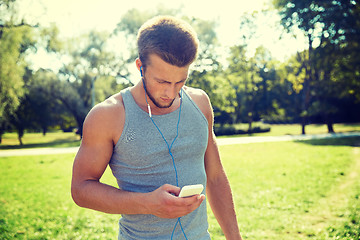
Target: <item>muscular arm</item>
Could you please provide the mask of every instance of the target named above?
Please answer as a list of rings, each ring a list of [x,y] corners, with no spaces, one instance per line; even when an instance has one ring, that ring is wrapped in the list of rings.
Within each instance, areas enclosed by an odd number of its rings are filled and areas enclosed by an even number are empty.
[[[125,117],[120,107],[111,103],[102,103],[94,108],[89,114],[84,122],[83,137],[80,148],[74,160],[71,190],[73,199],[79,206],[113,214],[151,214],[165,218],[176,218],[187,214],[197,208],[201,203],[204,197],[197,199],[197,197],[186,198],[177,198],[170,193],[177,195],[180,189],[175,186],[165,184],[153,192],[145,193],[137,193],[125,191],[105,184],[99,181],[105,170],[108,164],[112,154],[114,143],[121,134],[123,125],[116,123],[123,122]]]
[[[145,206],[138,208],[134,206],[142,203],[137,201],[138,197],[136,193],[125,192],[111,186],[104,184],[99,181],[107,166],[111,156],[113,148],[113,133],[108,132],[109,126],[113,122],[108,111],[113,108],[111,105],[103,104],[94,108],[89,114],[84,122],[83,137],[81,145],[75,159],[73,167],[72,188],[72,195],[75,202],[80,206],[108,213],[136,213],[136,209],[140,209],[144,210]],[[127,204],[131,198],[134,204]],[[112,125],[113,129],[116,125]]]
[[[214,136],[210,136],[208,140],[213,142],[208,144],[208,148],[205,155],[205,165],[208,179],[207,182],[207,197],[213,212],[217,220],[225,235],[226,239],[232,239],[237,240],[241,239],[241,237],[238,226],[236,216],[232,194],[229,182],[220,161],[219,153],[215,141]]]
[[[206,94],[201,92],[194,95],[193,99],[207,118],[209,125],[209,136],[207,149],[205,153],[205,166],[207,177],[207,186],[206,188],[207,198],[210,204],[212,210],[227,240],[242,240],[237,222],[233,199],[229,182],[222,165],[213,129],[213,113],[210,101]]]

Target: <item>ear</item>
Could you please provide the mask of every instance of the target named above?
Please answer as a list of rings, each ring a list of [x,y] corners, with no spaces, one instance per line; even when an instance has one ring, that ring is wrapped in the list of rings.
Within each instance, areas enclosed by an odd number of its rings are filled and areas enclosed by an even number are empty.
[[[138,57],[135,62],[136,64],[137,69],[140,71],[140,67],[142,66],[142,63],[140,59]]]

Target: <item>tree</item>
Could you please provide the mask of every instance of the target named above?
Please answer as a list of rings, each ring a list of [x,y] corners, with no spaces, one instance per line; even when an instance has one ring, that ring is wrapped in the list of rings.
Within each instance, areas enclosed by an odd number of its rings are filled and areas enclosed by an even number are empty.
[[[249,45],[251,45],[252,40],[257,37],[257,25],[256,23],[259,16],[257,12],[241,15],[240,28],[242,35],[239,41],[239,44],[231,47],[230,50],[230,55],[228,59],[229,65],[228,69],[229,77],[228,76],[229,83],[235,91],[235,97],[234,101],[235,113],[234,122],[249,122],[249,127],[248,131],[251,132],[252,128],[252,122],[267,111],[266,102],[264,99],[267,95],[267,83],[269,79],[267,64],[272,59],[269,53],[263,46],[258,46],[253,56],[249,51]]]
[[[279,10],[283,25],[289,32],[295,28],[301,29],[308,39],[308,50],[307,59],[304,59],[304,67],[306,74],[303,85],[303,110],[302,133],[305,134],[306,119],[308,116],[309,108],[313,98],[321,99],[317,94],[324,96],[325,92],[318,93],[324,88],[319,88],[320,84],[318,82],[322,73],[326,78],[321,79],[322,82],[326,81],[329,86],[337,86],[330,82],[335,80],[330,76],[336,74],[332,72],[338,66],[346,64],[348,68],[352,68],[350,79],[353,79],[345,86],[353,86],[349,89],[357,89],[356,79],[358,79],[358,75],[359,69],[348,64],[348,59],[352,59],[351,61],[357,62],[359,58],[356,54],[351,56],[341,57],[337,57],[330,62],[331,69],[321,64],[317,64],[323,59],[332,55],[333,49],[339,49],[338,53],[347,51],[350,46],[357,46],[351,50],[358,53],[359,49],[358,44],[351,44],[359,40],[359,17],[360,11],[358,1],[329,1],[323,0],[314,2],[309,0],[294,0],[290,1],[280,0],[275,0],[274,4]],[[327,95],[335,90],[338,94],[341,89],[332,89],[328,88]],[[331,121],[328,120],[329,133],[333,131]],[[347,81],[343,78],[339,78],[339,74],[337,74],[337,80]],[[341,54],[338,56],[345,56]]]
[[[247,122],[249,125],[248,132],[252,132],[252,125],[253,121],[258,120],[276,111],[273,104],[275,100],[274,95],[270,93],[278,83],[276,76],[276,63],[272,59],[270,52],[262,46],[258,46],[253,57],[247,57],[246,45],[240,45],[231,47],[231,53],[229,58],[228,79],[229,83],[235,91],[236,98],[234,99],[236,112],[235,118],[236,122]]]
[[[23,88],[24,86],[23,76],[25,72],[25,68],[26,64],[24,60],[24,56],[29,48],[33,47],[34,43],[32,36],[32,28],[37,26],[31,26],[23,20],[17,22],[16,9],[14,4],[15,0],[1,0],[0,3],[0,144],[1,142],[1,137],[10,119],[10,116],[15,113],[20,104],[21,100],[25,93]]]
[[[245,121],[245,117],[246,107],[247,98],[246,94],[248,87],[247,83],[250,76],[250,67],[249,61],[246,56],[246,45],[237,45],[230,48],[231,53],[228,59],[229,63],[228,74],[228,81],[230,85],[235,91],[235,98],[233,102],[234,103],[235,111],[234,122],[238,122]]]
[[[215,29],[217,24],[213,21],[208,21],[196,18],[191,18],[191,19],[184,17],[185,21],[189,22],[197,34],[199,39],[199,43],[198,56],[193,65],[187,81],[187,85],[192,87],[199,88],[205,91],[209,96],[213,105],[215,116],[219,119],[220,115],[225,114],[225,115],[230,114],[233,110],[231,104],[228,99],[228,95],[232,93],[229,85],[225,80],[225,78],[221,63],[217,60],[219,57],[216,50],[219,46],[217,35]]]
[[[277,78],[279,78],[280,84],[273,88],[273,90],[277,96],[278,105],[281,113],[279,117],[281,121],[290,122],[299,122],[303,112],[303,101],[301,93],[303,89],[303,84],[305,80],[306,72],[304,67],[304,58],[306,58],[307,50],[302,52],[298,52],[292,56],[285,62],[280,65],[277,70]]]
[[[30,104],[30,108],[32,112],[32,118],[33,126],[36,130],[41,129],[44,136],[47,132],[49,127],[59,125],[63,126],[64,119],[70,114],[66,114],[66,110],[61,103],[61,101],[56,97],[62,94],[59,92],[64,89],[56,85],[58,80],[56,75],[53,71],[49,70],[40,69],[34,73],[32,77],[31,82],[28,87],[27,99]]]
[[[92,31],[88,34],[69,41],[68,48],[63,52],[67,52],[70,61],[64,64],[57,75],[57,80],[50,85],[53,86],[54,97],[60,101],[73,116],[76,121],[79,130],[79,134],[82,135],[82,130],[83,122],[88,111],[92,108],[94,104],[103,100],[113,94],[113,88],[117,85],[114,71],[112,68],[115,64],[116,59],[112,53],[106,50],[106,44],[109,34],[104,32],[101,33]],[[97,84],[97,81],[107,80],[108,85],[101,84]],[[101,95],[95,95],[96,92],[101,92]],[[102,89],[96,88],[102,86]],[[118,62],[117,64],[122,64]]]

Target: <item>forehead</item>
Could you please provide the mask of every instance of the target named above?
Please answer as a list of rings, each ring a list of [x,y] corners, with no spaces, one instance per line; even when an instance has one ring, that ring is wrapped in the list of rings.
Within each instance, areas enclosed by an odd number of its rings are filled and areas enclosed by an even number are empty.
[[[175,66],[168,63],[161,59],[158,55],[154,54],[150,54],[147,69],[151,74],[155,75],[154,77],[165,80],[170,80],[172,79],[176,81],[182,80],[187,78],[188,75],[189,65],[182,67]]]

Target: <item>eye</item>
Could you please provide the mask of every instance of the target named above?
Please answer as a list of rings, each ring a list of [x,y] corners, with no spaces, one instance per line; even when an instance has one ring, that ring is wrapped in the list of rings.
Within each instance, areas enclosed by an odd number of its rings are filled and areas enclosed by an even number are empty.
[[[187,81],[185,80],[183,80],[176,83],[177,84],[183,84]]]
[[[163,80],[157,79],[155,80],[160,84],[165,84],[170,82],[168,82]]]

